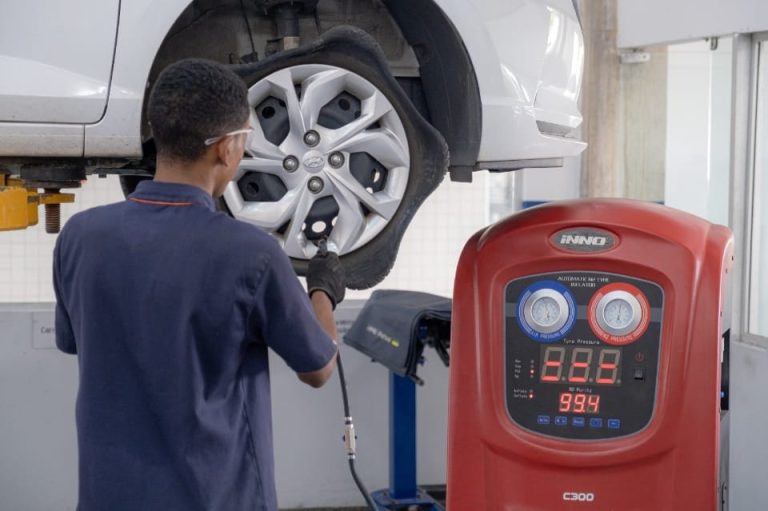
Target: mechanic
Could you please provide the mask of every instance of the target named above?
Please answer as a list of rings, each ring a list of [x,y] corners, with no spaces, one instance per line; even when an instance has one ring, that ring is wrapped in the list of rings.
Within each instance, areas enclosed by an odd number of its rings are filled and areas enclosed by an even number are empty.
[[[320,388],[332,374],[336,359],[334,308],[345,296],[343,273],[337,255],[321,250],[309,263],[307,297],[279,244],[265,232],[216,211],[214,198],[220,196],[240,165],[248,132],[250,111],[245,84],[225,66],[202,60],[186,60],[169,66],[157,79],[147,110],[158,152],[155,180],[142,182],[126,201],[77,214],[68,222],[58,238],[54,256],[54,282],[56,294],[56,343],[62,351],[78,355],[80,380],[76,411],[79,453],[79,511],[277,510],[274,478],[268,350],[273,349],[307,385]]]

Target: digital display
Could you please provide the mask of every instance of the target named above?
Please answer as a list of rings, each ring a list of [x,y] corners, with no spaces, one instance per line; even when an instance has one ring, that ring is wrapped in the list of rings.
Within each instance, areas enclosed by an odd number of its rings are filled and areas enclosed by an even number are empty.
[[[615,385],[620,385],[621,348],[611,347],[606,348],[596,347],[554,346],[542,346],[542,364],[540,374],[540,381],[548,383]]]
[[[600,394],[591,394],[567,392],[561,392],[559,398],[559,405],[558,409],[560,413],[592,414],[596,414],[600,413]]]

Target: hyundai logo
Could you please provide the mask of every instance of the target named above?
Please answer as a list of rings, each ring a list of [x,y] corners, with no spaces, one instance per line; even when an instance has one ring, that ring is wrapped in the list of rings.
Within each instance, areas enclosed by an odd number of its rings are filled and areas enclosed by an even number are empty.
[[[323,166],[326,160],[321,156],[312,156],[307,158],[303,162],[304,166],[310,169],[317,169]]]

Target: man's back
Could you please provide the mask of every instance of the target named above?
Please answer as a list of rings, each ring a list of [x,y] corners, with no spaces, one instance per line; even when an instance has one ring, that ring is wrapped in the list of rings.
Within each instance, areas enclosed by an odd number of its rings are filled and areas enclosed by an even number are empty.
[[[54,266],[58,302],[57,339],[61,350],[78,353],[81,377],[77,414],[80,455],[80,510],[118,510],[276,509],[272,453],[267,347],[276,350],[296,372],[312,372],[326,365],[336,350],[322,331],[285,255],[268,235],[213,211],[212,197],[197,187],[145,181],[128,201],[76,215],[60,235]]]

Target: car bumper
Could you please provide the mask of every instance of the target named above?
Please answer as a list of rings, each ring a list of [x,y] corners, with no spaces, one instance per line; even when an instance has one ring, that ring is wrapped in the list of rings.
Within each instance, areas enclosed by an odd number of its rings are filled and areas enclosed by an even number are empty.
[[[452,20],[463,39],[475,69],[482,102],[482,138],[478,160],[481,168],[520,168],[519,160],[553,160],[580,154],[587,145],[573,137],[572,133],[582,122],[578,106],[584,59],[584,46],[580,23],[571,0],[440,0],[441,6]],[[508,167],[503,166],[504,162],[516,162]]]

